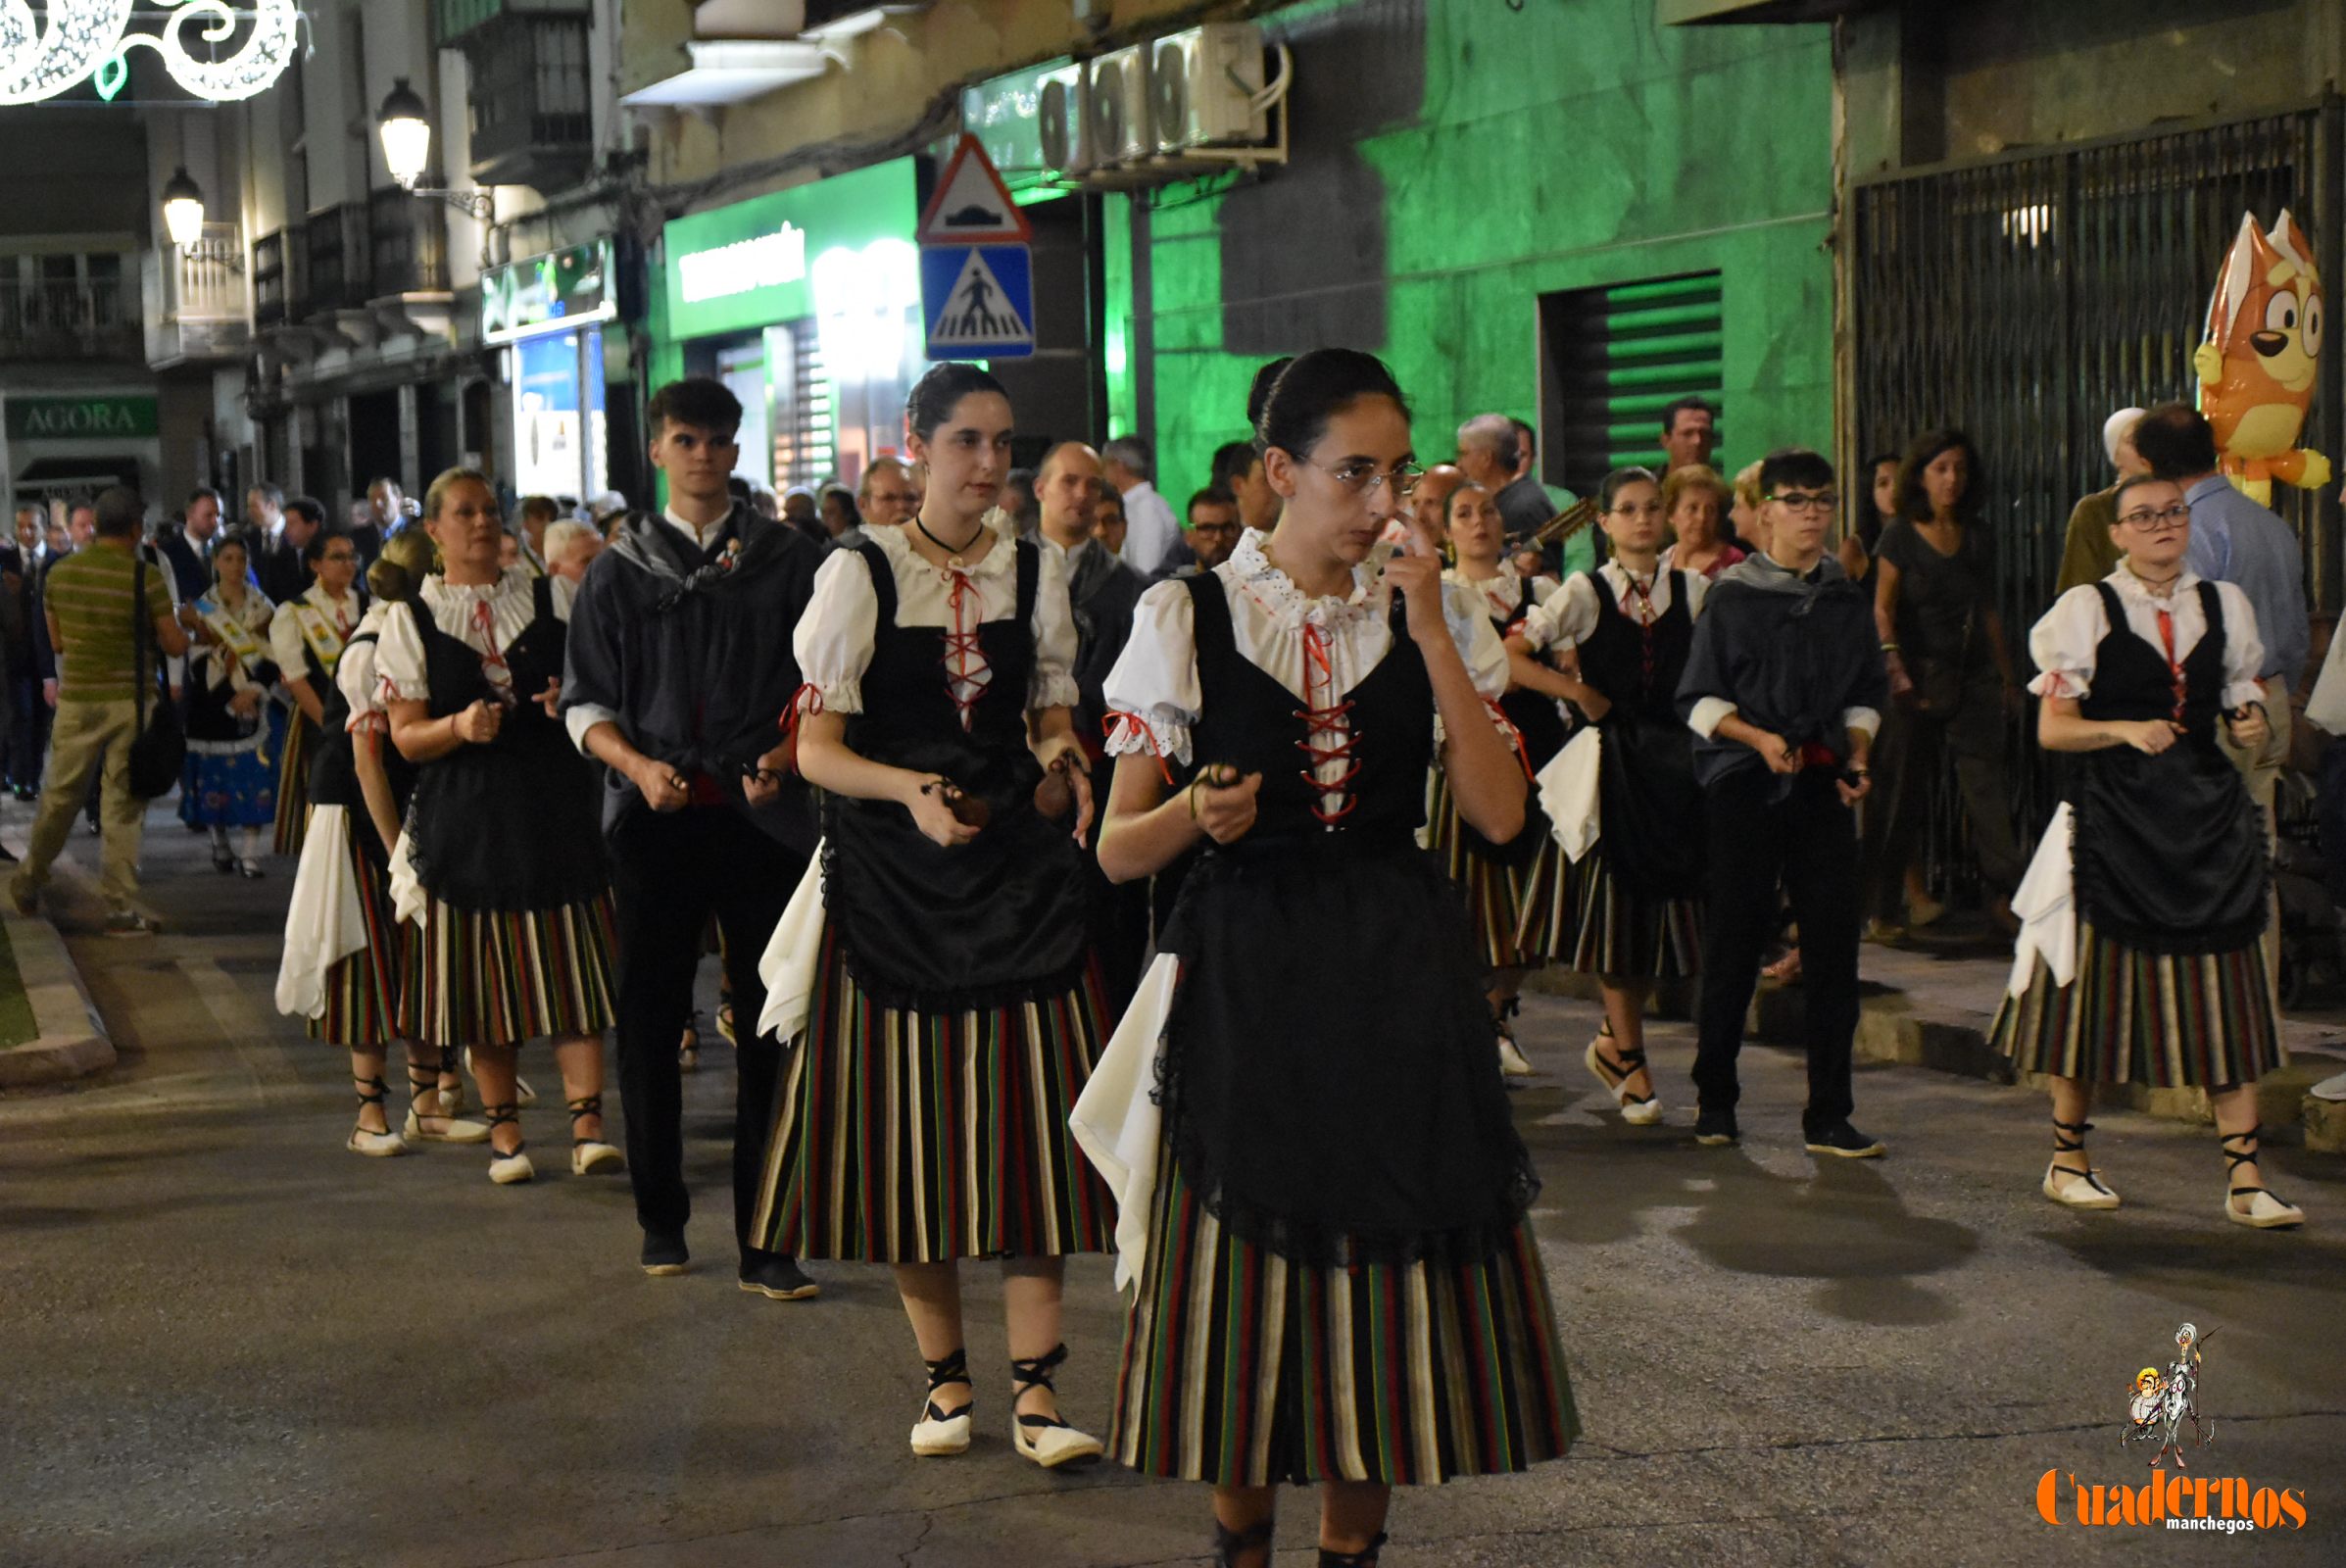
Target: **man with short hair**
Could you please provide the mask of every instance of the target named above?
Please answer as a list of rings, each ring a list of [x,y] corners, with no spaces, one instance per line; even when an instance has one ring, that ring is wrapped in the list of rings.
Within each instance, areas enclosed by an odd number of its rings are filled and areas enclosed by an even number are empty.
[[[1599,528],[1589,526],[1545,549],[1540,560],[1540,571],[1561,580],[1594,567],[1604,554],[1605,537]],[[1521,450],[1518,476],[1539,484],[1547,501],[1550,519],[1566,511],[1575,501],[1570,491],[1546,484],[1540,477],[1536,431],[1527,420],[1513,419]]]
[[[601,533],[588,524],[569,519],[558,519],[549,525],[544,536],[544,550],[549,573],[577,585],[582,582],[587,568],[606,544]]]
[[[1179,539],[1179,526],[1168,502],[1155,490],[1153,455],[1149,444],[1137,435],[1123,435],[1108,442],[1100,453],[1103,477],[1119,491],[1125,527],[1124,542],[1116,554],[1146,580],[1162,566]]]
[[[1187,504],[1187,545],[1194,560],[1178,574],[1189,575],[1211,570],[1232,557],[1242,531],[1239,503],[1232,494],[1210,485],[1194,493]]]
[[[916,512],[921,498],[907,466],[899,459],[884,456],[873,459],[866,467],[856,492],[856,505],[866,529],[900,526],[909,521]]]
[[[51,642],[63,662],[47,773],[27,852],[11,882],[11,900],[20,914],[34,914],[40,890],[81,808],[93,772],[102,778],[102,889],[110,909],[104,928],[109,935],[139,935],[155,928],[134,906],[137,858],[145,806],[129,789],[128,755],[136,735],[142,682],[150,709],[156,701],[154,653],[183,655],[188,644],[159,572],[145,568],[137,552],[144,506],[135,493],[119,486],[102,493],[95,510],[93,545],[59,563],[48,580],[45,609]],[[137,657],[141,625],[148,629],[148,660]]]
[[[1121,493],[1104,477],[1094,482],[1094,534],[1108,551],[1122,559],[1122,549],[1127,536],[1127,525]]]
[[[743,408],[721,381],[694,376],[660,388],[647,407],[651,462],[668,481],[665,510],[632,514],[587,572],[572,607],[561,704],[573,744],[611,770],[603,812],[617,911],[617,1048],[629,1168],[643,1239],[641,1264],[653,1276],[683,1272],[690,1200],[684,1179],[679,1030],[691,1016],[703,934],[712,914],[722,934],[739,1050],[732,1169],[740,1288],[775,1299],[801,1299],[817,1292],[793,1258],[751,1246],[783,1048],[758,1027],[767,998],[758,962],[813,852],[816,829],[811,794],[796,771],[795,737],[776,730],[802,683],[792,641],[825,553],[789,522],[765,516],[729,488]]]
[[[379,555],[384,541],[404,529],[408,521],[405,497],[397,480],[386,476],[372,480],[367,489],[364,517],[354,521],[347,531],[358,551],[361,578]]]
[[[1491,413],[1474,416],[1459,427],[1456,466],[1471,480],[1491,493],[1500,513],[1507,539],[1518,543],[1534,534],[1554,515],[1544,490],[1537,480],[1522,472],[1522,448],[1513,420],[1503,414]]]
[[[1661,443],[1666,455],[1664,473],[1686,466],[1709,466],[1718,444],[1716,408],[1698,395],[1679,398],[1666,406],[1661,416]]]
[[[1694,1079],[1698,1094],[1697,1144],[1720,1148],[1737,1142],[1737,1058],[1764,944],[1774,930],[1781,883],[1800,927],[1808,1078],[1803,1143],[1810,1152],[1856,1158],[1879,1156],[1883,1145],[1853,1129],[1852,1045],[1859,1014],[1858,966],[1861,890],[1855,807],[1871,790],[1869,756],[1889,692],[1869,595],[1849,580],[1825,544],[1838,510],[1833,468],[1813,451],[1784,448],[1763,461],[1761,484],[1769,549],[1724,570],[1706,595],[1677,694],[1677,707],[1695,733],[1692,771],[1703,792],[1708,858]]]
[[[2116,476],[2111,486],[2084,496],[2075,506],[2067,527],[2055,597],[2073,588],[2099,582],[2117,567],[2120,556],[2111,531],[2116,524],[2115,501],[2119,484],[2149,472],[2133,444],[2133,428],[2145,411],[2129,407],[2113,414],[2103,427],[2104,448]]]
[[[211,589],[210,548],[220,526],[221,500],[218,491],[208,486],[198,486],[188,497],[183,527],[166,536],[157,546],[161,558],[173,574],[178,598],[184,601],[202,596]]]
[[[1275,526],[1283,507],[1282,499],[1268,481],[1261,455],[1253,441],[1229,442],[1215,450],[1211,466],[1212,477],[1210,486],[1235,498],[1240,523],[1246,528],[1266,531]]]
[[[310,543],[325,525],[324,508],[313,498],[298,495],[282,503],[274,530],[261,549],[254,552],[254,569],[264,593],[274,605],[283,606],[301,598],[311,587],[314,573],[307,559]]]
[[[1074,672],[1080,697],[1073,715],[1074,730],[1089,760],[1093,799],[1103,802],[1113,774],[1113,760],[1106,755],[1104,681],[1129,641],[1135,610],[1146,584],[1138,573],[1095,537],[1097,506],[1102,466],[1099,454],[1080,442],[1062,442],[1048,453],[1036,475],[1037,532],[1043,548],[1060,557],[1078,639]],[[1094,868],[1092,899],[1094,940],[1109,990],[1110,1007],[1121,1007],[1137,984],[1149,927],[1146,884],[1109,885]],[[1105,813],[1097,814],[1086,856],[1094,855]]]
[[[0,571],[0,589],[8,596],[0,623],[6,646],[6,698],[9,740],[7,777],[0,786],[12,789],[21,802],[35,799],[45,739],[35,623],[39,615],[38,587],[43,544],[39,507],[26,503],[16,508],[14,543],[5,569]]]
[[[280,528],[285,498],[281,488],[273,483],[261,482],[248,487],[245,500],[248,524],[253,533],[264,539],[273,536]]]
[[[2133,426],[2134,447],[2153,476],[2177,483],[2192,514],[2186,566],[2204,580],[2235,583],[2253,610],[2265,658],[2259,676],[2270,731],[2263,745],[2246,751],[2231,745],[2228,726],[2220,726],[2219,740],[2243,774],[2251,797],[2265,813],[2269,840],[2273,836],[2273,806],[2281,766],[2288,753],[2293,722],[2291,696],[2307,660],[2311,637],[2303,582],[2303,556],[2297,536],[2278,515],[2241,492],[2218,471],[2219,457],[2212,426],[2196,409],[2175,401],[2149,410]]]
[[[843,485],[833,483],[824,486],[818,496],[818,516],[823,529],[833,544],[852,548],[863,542],[864,536],[853,493]]]

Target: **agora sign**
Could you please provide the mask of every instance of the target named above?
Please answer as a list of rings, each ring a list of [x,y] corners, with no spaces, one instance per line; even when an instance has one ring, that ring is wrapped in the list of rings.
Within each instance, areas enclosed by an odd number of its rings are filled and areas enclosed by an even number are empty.
[[[9,437],[21,439],[111,439],[150,437],[158,433],[157,403],[153,397],[120,396],[87,398],[9,398],[6,404],[6,426]]]

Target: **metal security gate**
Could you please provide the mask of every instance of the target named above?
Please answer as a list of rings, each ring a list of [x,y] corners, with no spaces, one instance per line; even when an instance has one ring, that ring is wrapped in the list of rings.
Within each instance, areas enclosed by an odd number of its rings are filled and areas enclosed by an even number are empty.
[[[2244,211],[2267,226],[2287,206],[2314,241],[2325,289],[2340,286],[2339,109],[2335,99],[2304,112],[2103,143],[1859,184],[1852,191],[1848,259],[1855,452],[1894,451],[1931,426],[1958,425],[1977,443],[1997,569],[1998,606],[2024,670],[2026,631],[2050,604],[2068,517],[2076,500],[2112,482],[2100,429],[2114,410],[2195,396],[2190,358],[2202,337],[2209,296]],[[2302,534],[2310,601],[2334,610],[2340,598],[2336,488],[2318,496],[2282,488],[2275,507]],[[2027,720],[2015,720],[2011,747],[2014,807],[2025,833],[2042,824],[2053,806],[2050,772]],[[2337,461],[2342,453],[2339,333],[2322,345],[2322,386],[2304,439]],[[1932,831],[1933,860],[1942,871],[1959,860],[1943,789]],[[1846,487],[1863,497],[1864,477],[1852,474]]]

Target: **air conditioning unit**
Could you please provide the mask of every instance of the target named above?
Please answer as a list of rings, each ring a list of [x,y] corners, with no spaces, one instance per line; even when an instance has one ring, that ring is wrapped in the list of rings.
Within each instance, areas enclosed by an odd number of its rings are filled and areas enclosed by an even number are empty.
[[[1207,24],[1158,40],[1151,47],[1151,116],[1154,149],[1173,155],[1192,148],[1260,143],[1269,139],[1268,116],[1259,103],[1265,86],[1263,39],[1259,27],[1249,23]]]
[[[1090,62],[1086,74],[1086,127],[1093,168],[1110,168],[1140,163],[1150,156],[1154,146],[1150,131],[1149,51],[1145,44],[1114,51]]]
[[[1046,79],[1037,98],[1037,130],[1044,164],[1051,172],[1065,178],[1079,178],[1095,166],[1087,123],[1084,72],[1081,67],[1070,67],[1064,74]]]

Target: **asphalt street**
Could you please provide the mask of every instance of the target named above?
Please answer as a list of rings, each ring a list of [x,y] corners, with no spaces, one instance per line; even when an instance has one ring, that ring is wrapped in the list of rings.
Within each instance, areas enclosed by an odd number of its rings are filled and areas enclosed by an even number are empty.
[[[722,1182],[733,1073],[713,1033],[687,1095],[697,1266],[680,1279],[644,1278],[624,1177],[570,1178],[551,1060],[524,1057],[547,1102],[523,1117],[544,1175],[530,1187],[493,1188],[480,1151],[438,1147],[386,1162],[347,1154],[348,1061],[272,1011],[288,863],[258,884],[213,874],[196,840],[157,808],[145,867],[163,936],[112,941],[93,934],[94,841],[76,837],[60,917],[122,1063],[74,1089],[0,1098],[0,1563],[32,1565],[227,1564],[710,1568],[771,1564],[938,1568],[1127,1568],[1207,1560],[1206,1494],[1107,1468],[1051,1477],[1012,1455],[998,1277],[967,1269],[981,1436],[961,1459],[914,1460],[904,1443],[922,1394],[919,1363],[884,1270],[819,1265],[820,1300],[776,1304],[735,1288]],[[1541,1072],[1515,1099],[1545,1184],[1536,1214],[1587,1436],[1561,1464],[1397,1496],[1386,1565],[2026,1563],[2158,1560],[2346,1562],[2345,1161],[2278,1147],[2267,1175],[2312,1216],[2300,1234],[2256,1234],[2224,1223],[2213,1132],[2119,1111],[2099,1116],[2094,1155],[2127,1203],[2114,1215],[2072,1214],[2037,1194],[2049,1134],[2040,1097],[1911,1067],[1860,1067],[1857,1123],[1891,1146],[1881,1162],[1820,1161],[1798,1146],[1799,1060],[1772,1047],[1747,1050],[1741,1149],[1694,1147],[1685,1026],[1664,1025],[1653,1042],[1667,1125],[1625,1129],[1579,1065],[1593,1009],[1531,998],[1524,1044]],[[2150,1472],[2117,1442],[2135,1371],[2164,1361],[2183,1320],[2208,1337],[2200,1404],[2217,1429],[2189,1472],[2300,1494],[2307,1521],[2239,1536],[2074,1521],[2076,1483],[2141,1486]],[[1066,1410],[1103,1430],[1122,1319],[1102,1258],[1070,1268]],[[1312,1564],[1312,1498],[1286,1498],[1280,1564]],[[9,803],[0,829],[20,849],[28,809]],[[2051,1470],[2059,1526],[2038,1516],[2038,1484]]]

